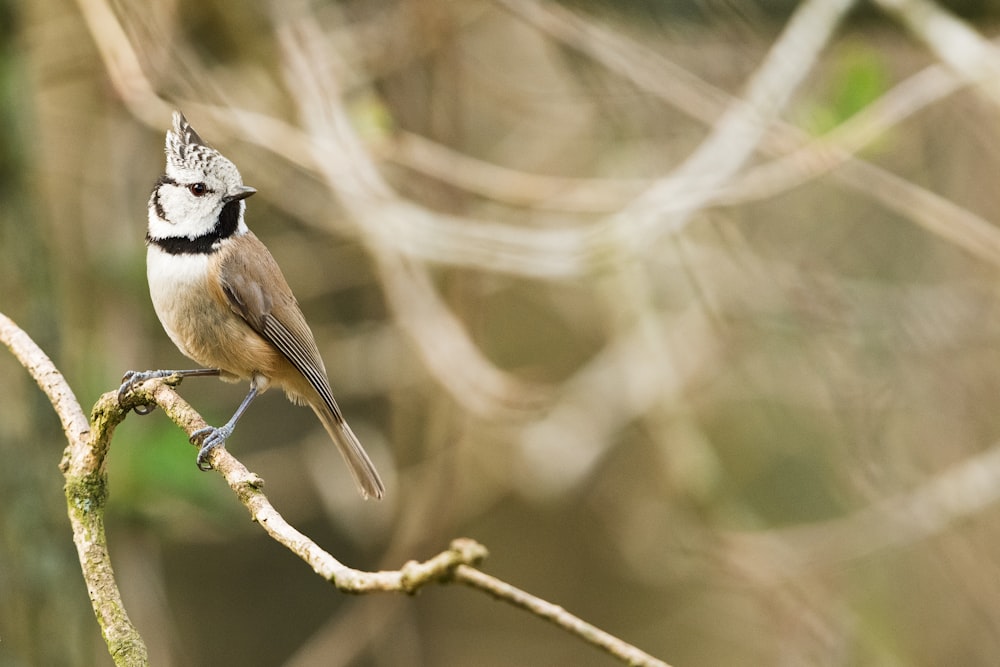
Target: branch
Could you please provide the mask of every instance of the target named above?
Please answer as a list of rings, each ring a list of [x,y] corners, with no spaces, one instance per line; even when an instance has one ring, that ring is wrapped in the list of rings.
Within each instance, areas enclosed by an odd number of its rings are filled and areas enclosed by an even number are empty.
[[[76,547],[93,608],[109,651],[117,666],[130,666],[148,665],[147,650],[142,638],[128,617],[116,583],[107,547],[103,521],[104,508],[107,496],[107,480],[104,461],[114,428],[125,417],[120,409],[107,414],[95,410],[92,416],[92,429],[66,380],[45,353],[11,320],[0,312],[0,338],[32,376],[50,400],[60,419],[68,442],[60,467],[66,479],[65,492]]]
[[[68,384],[48,357],[15,323],[0,312],[0,337],[48,396],[60,418],[69,443],[60,466],[66,478],[66,495],[75,541],[93,607],[115,665],[139,666],[148,664],[147,650],[141,636],[128,618],[116,584],[106,544],[103,515],[108,492],[105,461],[115,428],[138,406],[158,404],[170,418],[189,435],[208,424],[173,388],[181,379],[177,376],[147,381],[134,386],[119,403],[117,390],[103,394],[94,406],[89,424]],[[347,567],[284,520],[262,491],[264,481],[222,447],[212,451],[210,462],[223,477],[252,517],[270,536],[304,560],[321,577],[344,593],[400,592],[412,595],[428,584],[458,582],[484,592],[551,622],[630,665],[664,667],[668,665],[556,606],[479,571],[476,567],[487,555],[487,549],[469,538],[454,539],[448,549],[424,562],[411,561],[394,571],[367,572]]]
[[[214,469],[220,473],[256,522],[273,538],[304,560],[322,578],[344,592],[357,594],[379,591],[413,593],[427,583],[449,579],[451,570],[459,564],[474,565],[487,556],[485,548],[470,540],[454,540],[450,549],[423,563],[410,562],[397,571],[364,572],[344,565],[287,522],[272,505],[262,490],[264,482],[257,474],[250,471],[225,448],[214,449],[209,459]],[[189,435],[207,425],[203,419],[173,388],[177,378],[149,380],[134,387],[119,406],[116,390],[100,396],[95,410],[115,410],[125,413],[132,408],[145,404],[156,404]]]
[[[733,102],[730,96],[667,60],[654,50],[644,47],[604,26],[588,21],[554,3],[541,3],[529,0],[495,0],[505,8],[561,43],[579,51],[649,94],[659,98],[694,119],[715,119]],[[1000,235],[989,221],[937,194],[869,162],[864,161],[835,146],[829,146],[830,151],[839,154],[840,168],[832,172],[833,178],[849,188],[869,197],[935,235],[994,265],[1000,265]],[[812,138],[799,128],[776,119],[760,147],[767,154],[780,156],[809,144]],[[727,190],[719,190],[721,203],[725,204]]]
[[[496,599],[504,601],[551,622],[578,637],[604,650],[628,665],[656,667],[670,667],[665,663],[652,657],[635,647],[567,612],[562,608],[514,587],[479,570],[460,564],[454,571],[454,580],[492,595]]]
[[[665,663],[649,655],[554,605],[488,575],[474,568],[487,556],[486,548],[471,539],[461,538],[452,541],[449,549],[424,562],[410,561],[399,570],[370,572],[353,569],[343,564],[285,521],[262,492],[263,480],[248,469],[224,448],[217,448],[211,453],[210,462],[224,478],[257,523],[273,538],[304,560],[321,577],[345,593],[398,592],[413,594],[427,584],[458,582],[482,591],[551,622],[630,665],[668,667]],[[168,379],[150,380],[137,385],[126,398],[123,406],[118,406],[117,392],[105,393],[97,404],[127,410],[138,405],[156,403],[179,426],[189,434],[207,425],[194,409],[178,395]]]

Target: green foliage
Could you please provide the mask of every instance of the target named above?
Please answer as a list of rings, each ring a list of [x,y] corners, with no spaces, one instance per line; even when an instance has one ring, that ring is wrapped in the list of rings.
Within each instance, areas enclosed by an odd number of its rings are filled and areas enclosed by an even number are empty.
[[[883,55],[878,51],[859,43],[851,43],[841,47],[832,60],[830,73],[817,98],[806,104],[803,112],[805,129],[816,135],[822,135],[836,128],[885,93],[889,86],[890,74]]]
[[[233,502],[224,484],[215,475],[198,472],[195,463],[196,448],[187,444],[184,433],[167,421],[158,410],[149,416],[150,420],[159,418],[164,423],[153,426],[130,424],[139,418],[131,415],[116,431],[113,450],[109,453],[109,486],[111,495],[110,510],[116,514],[138,520],[158,523],[179,521],[194,515],[200,519],[211,515],[222,521],[232,517],[239,509]]]

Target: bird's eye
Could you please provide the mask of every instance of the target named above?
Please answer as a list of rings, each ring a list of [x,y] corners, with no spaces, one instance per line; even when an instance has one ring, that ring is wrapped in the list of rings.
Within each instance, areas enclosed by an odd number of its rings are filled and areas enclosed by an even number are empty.
[[[198,182],[188,186],[189,191],[195,196],[200,197],[204,195],[208,190],[207,186],[202,182]]]

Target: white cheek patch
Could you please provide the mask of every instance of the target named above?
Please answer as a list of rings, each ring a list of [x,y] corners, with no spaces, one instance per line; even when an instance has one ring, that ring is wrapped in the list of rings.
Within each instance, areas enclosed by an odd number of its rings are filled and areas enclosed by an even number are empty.
[[[173,225],[161,218],[152,207],[148,214],[148,233],[151,238],[158,239],[167,238],[176,235]]]
[[[159,186],[154,196],[154,203],[149,212],[149,233],[152,238],[159,239],[174,237],[182,237],[195,238],[211,232],[216,225],[222,206],[221,195],[211,192],[201,197],[194,196],[185,186],[166,183]]]

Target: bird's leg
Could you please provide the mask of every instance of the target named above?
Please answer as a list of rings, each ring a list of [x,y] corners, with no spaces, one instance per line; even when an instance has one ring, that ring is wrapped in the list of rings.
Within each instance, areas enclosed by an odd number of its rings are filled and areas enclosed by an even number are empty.
[[[150,379],[163,378],[178,376],[177,384],[185,377],[206,376],[217,376],[221,374],[219,369],[204,368],[202,369],[178,370],[171,370],[127,371],[124,375],[118,393],[118,402],[122,403],[127,393],[137,384]],[[155,405],[138,405],[133,408],[136,414],[147,415],[155,409]]]
[[[209,471],[213,469],[207,459],[212,450],[222,445],[232,434],[237,422],[254,399],[259,393],[257,380],[255,376],[251,381],[250,390],[228,422],[224,425],[218,428],[210,426],[200,429],[190,436],[190,442],[201,445],[197,458],[197,467],[203,471]]]

